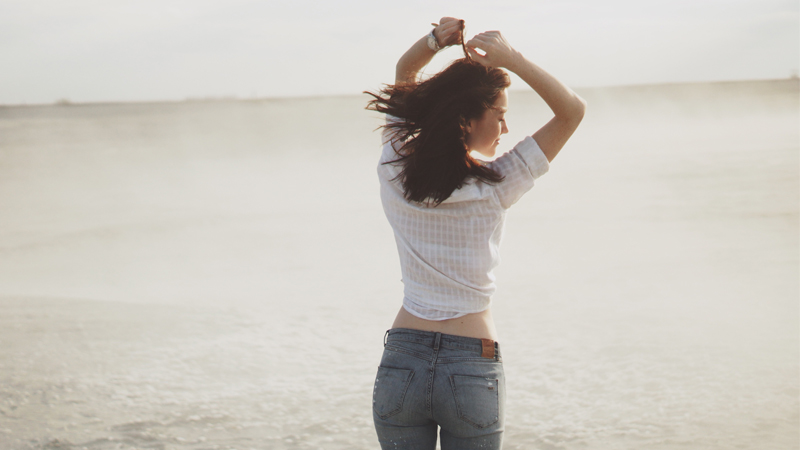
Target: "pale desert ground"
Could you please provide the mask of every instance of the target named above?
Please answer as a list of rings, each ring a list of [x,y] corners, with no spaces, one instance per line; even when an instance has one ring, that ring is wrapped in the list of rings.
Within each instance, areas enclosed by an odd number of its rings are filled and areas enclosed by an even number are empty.
[[[378,449],[371,420],[371,393],[384,333],[400,305],[403,293],[394,241],[380,206],[375,168],[380,144],[378,115],[363,110],[367,96],[305,99],[0,107],[0,449]],[[505,449],[787,450],[800,448],[798,212],[800,136],[798,79],[789,80],[627,87],[578,90],[590,102],[585,122],[530,193],[509,211],[493,307],[503,352],[508,387]],[[507,149],[549,119],[544,103],[531,93],[512,91]]]

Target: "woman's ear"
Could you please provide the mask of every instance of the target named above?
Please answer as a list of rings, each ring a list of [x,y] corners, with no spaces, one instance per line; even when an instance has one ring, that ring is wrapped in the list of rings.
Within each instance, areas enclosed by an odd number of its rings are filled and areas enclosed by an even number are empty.
[[[470,137],[472,129],[472,121],[470,120],[471,121],[467,121],[463,129],[464,131],[464,143],[467,148],[468,151],[469,149]]]

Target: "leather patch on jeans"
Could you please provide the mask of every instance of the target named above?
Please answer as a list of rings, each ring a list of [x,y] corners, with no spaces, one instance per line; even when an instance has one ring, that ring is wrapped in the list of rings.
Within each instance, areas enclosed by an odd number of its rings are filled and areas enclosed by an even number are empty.
[[[495,358],[495,342],[490,339],[481,339],[482,343],[482,352],[481,357],[488,358]]]

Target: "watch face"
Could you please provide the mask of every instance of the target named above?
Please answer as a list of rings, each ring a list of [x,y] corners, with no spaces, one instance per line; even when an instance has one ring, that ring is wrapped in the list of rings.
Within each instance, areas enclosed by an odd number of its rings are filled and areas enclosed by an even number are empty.
[[[427,41],[428,45],[432,50],[437,51],[439,48],[436,38],[433,35],[429,35]]]

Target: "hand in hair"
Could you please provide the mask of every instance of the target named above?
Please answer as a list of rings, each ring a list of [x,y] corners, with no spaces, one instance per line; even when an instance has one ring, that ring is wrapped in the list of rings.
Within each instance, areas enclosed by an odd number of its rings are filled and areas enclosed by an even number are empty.
[[[489,31],[478,34],[466,43],[466,47],[472,59],[485,66],[492,67],[501,67],[514,71],[513,66],[522,57],[508,42],[499,31]],[[485,53],[482,55],[475,50],[478,49],[482,50]]]
[[[451,17],[442,17],[439,22],[439,24],[434,30],[434,34],[441,48],[443,48],[447,46],[459,44],[461,43],[461,31],[463,24],[463,20]]]
[[[396,66],[395,84],[406,84],[417,83],[419,73],[432,59],[436,52],[430,49],[428,45],[428,36],[422,37],[401,57]],[[442,17],[439,25],[435,24],[434,34],[440,47],[442,47],[463,43],[462,33],[464,21],[460,19],[449,17]]]

